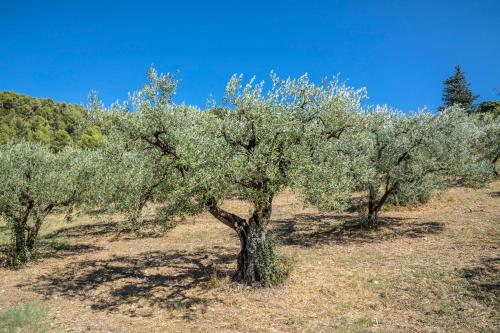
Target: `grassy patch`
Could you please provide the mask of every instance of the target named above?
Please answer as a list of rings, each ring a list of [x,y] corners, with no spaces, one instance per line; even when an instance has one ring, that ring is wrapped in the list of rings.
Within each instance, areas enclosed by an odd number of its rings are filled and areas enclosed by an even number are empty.
[[[30,303],[32,302],[13,307],[8,309],[0,313],[0,333],[34,332],[34,333],[47,331],[48,326],[45,320],[48,310],[46,305],[39,303]]]

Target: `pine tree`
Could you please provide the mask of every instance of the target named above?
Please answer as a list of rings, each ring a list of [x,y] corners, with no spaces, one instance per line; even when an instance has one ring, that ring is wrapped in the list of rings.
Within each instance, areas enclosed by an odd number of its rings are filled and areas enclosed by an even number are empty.
[[[445,86],[443,90],[443,95],[442,99],[444,103],[444,107],[439,108],[441,110],[445,107],[449,107],[457,104],[469,112],[473,110],[474,107],[472,103],[480,96],[478,95],[474,95],[470,89],[467,81],[466,81],[464,73],[458,64],[455,68],[455,72],[453,75],[443,82]]]

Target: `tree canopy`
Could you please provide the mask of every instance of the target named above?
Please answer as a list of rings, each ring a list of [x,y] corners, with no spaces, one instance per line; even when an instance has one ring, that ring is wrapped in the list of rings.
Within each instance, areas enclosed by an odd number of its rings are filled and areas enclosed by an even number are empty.
[[[487,116],[494,118],[498,118],[500,115],[500,101],[484,101],[479,104],[476,110],[477,113],[482,115]]]

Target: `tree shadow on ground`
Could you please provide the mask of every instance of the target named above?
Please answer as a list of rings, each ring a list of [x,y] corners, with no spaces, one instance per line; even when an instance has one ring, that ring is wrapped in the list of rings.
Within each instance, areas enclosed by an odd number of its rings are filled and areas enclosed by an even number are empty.
[[[459,276],[466,279],[468,288],[472,295],[472,296],[481,301],[486,303],[490,303],[498,306],[500,299],[500,257],[495,257],[491,258],[482,258],[478,265],[463,268],[458,271]]]
[[[316,246],[332,243],[346,244],[351,243],[378,243],[401,237],[414,238],[425,237],[426,235],[438,233],[444,231],[444,223],[429,221],[422,221],[418,219],[406,219],[391,217],[382,217],[379,219],[380,223],[379,228],[367,230],[359,227],[359,218],[351,215],[325,215],[297,214],[293,218],[274,221],[274,229],[277,234],[277,238],[280,243],[284,245],[296,245],[305,247]]]
[[[101,247],[89,244],[71,244],[63,241],[55,240],[50,241],[40,241],[38,245],[36,260],[38,261],[51,258],[61,259],[82,254],[87,253],[95,252],[104,249]],[[6,244],[4,245],[0,245],[0,267],[8,267],[8,254],[10,250],[10,244]]]
[[[134,230],[122,223],[114,221],[90,223],[90,224],[75,225],[61,228],[42,237],[46,240],[62,237],[75,238],[80,239],[85,237],[98,238],[104,238],[112,236],[116,236],[114,240],[118,240],[142,238],[155,238],[163,236],[164,232],[158,228],[156,223],[154,221],[146,220],[141,226],[140,230]]]
[[[73,244],[67,239],[61,238],[54,235],[53,237],[40,237],[37,246],[37,252],[36,259],[39,260],[51,258],[55,258],[60,259],[85,253],[88,253],[102,250],[102,247],[90,244]],[[0,267],[8,267],[8,256],[11,250],[11,246],[10,241],[0,244]],[[10,232],[8,226],[0,226],[0,233]]]
[[[494,192],[489,192],[489,195],[494,198],[500,198],[500,191],[492,191]]]
[[[216,301],[217,297],[206,287],[213,274],[229,275],[230,265],[235,259],[233,255],[221,254],[229,251],[222,247],[216,247],[210,250],[200,249],[189,251],[172,250],[164,252],[158,251],[151,251],[132,256],[115,256],[108,259],[92,260],[86,260],[70,264],[64,268],[42,276],[19,287],[29,289],[47,297],[58,296],[72,299],[76,298],[84,302],[91,302],[91,308],[95,310],[123,313],[132,316],[150,316],[155,307],[171,309],[193,310],[195,304],[199,310],[210,301]],[[189,317],[190,311],[185,311]]]
[[[362,210],[367,209],[368,201],[366,197],[367,196],[355,196],[350,198],[350,203],[349,205],[345,211],[351,213],[356,213]]]
[[[72,256],[94,252],[99,251],[104,249],[102,247],[91,244],[86,244],[82,243],[76,244],[72,244],[64,240],[43,240],[39,242],[38,249],[38,258],[43,259],[54,258],[61,259]]]

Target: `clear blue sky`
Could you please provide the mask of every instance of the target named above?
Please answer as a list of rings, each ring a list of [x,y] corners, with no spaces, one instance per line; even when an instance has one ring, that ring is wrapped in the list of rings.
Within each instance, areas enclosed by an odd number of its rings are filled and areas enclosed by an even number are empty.
[[[281,76],[296,76],[306,72],[315,80],[338,73],[351,85],[357,87],[366,86],[370,97],[369,104],[386,103],[404,110],[412,110],[425,105],[434,110],[440,103],[442,81],[452,73],[454,65],[461,64],[474,92],[481,95],[481,100],[500,98],[500,0],[410,1],[207,1],[87,1],[0,1],[2,28],[0,47],[0,90],[11,90],[26,94],[68,102],[85,103],[89,90],[96,90],[107,105],[117,99],[126,99],[128,92],[138,89],[144,82],[144,74],[152,63],[161,71],[180,71],[181,82],[176,101],[203,106],[209,94],[220,97],[230,76],[236,72],[266,80],[273,69]]]

